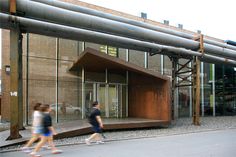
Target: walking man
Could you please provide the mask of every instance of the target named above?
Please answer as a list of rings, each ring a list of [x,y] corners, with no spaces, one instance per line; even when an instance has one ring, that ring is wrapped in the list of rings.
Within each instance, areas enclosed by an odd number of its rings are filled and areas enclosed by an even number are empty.
[[[97,101],[93,102],[92,105],[93,107],[89,116],[89,122],[92,126],[92,128],[94,132],[88,139],[85,139],[86,144],[88,145],[92,144],[90,142],[95,139],[98,144],[103,143],[105,143],[100,139],[102,139],[101,135],[103,126],[103,123],[101,118],[100,105]]]

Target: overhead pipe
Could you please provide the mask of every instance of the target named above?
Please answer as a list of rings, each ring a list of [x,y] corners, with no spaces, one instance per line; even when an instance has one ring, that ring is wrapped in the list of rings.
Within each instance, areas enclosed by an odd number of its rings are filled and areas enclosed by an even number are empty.
[[[226,40],[225,42],[228,44],[236,46],[236,42],[231,40]]]
[[[60,8],[65,9],[72,11],[78,12],[91,15],[108,19],[125,23],[141,27],[157,31],[173,35],[189,39],[193,39],[199,34],[195,33],[187,33],[175,30],[172,29],[159,26],[157,26],[147,23],[119,16],[114,15],[100,11],[77,5],[56,0],[30,0],[37,2],[42,3]],[[231,46],[224,42],[215,41],[207,38],[204,38],[204,42],[209,44],[226,48],[234,50],[236,50],[236,46]]]
[[[106,33],[114,34],[127,37],[145,41],[154,42],[159,44],[168,45],[176,47],[183,47],[187,49],[195,50],[199,48],[199,42],[172,35],[151,30],[115,21],[94,16],[76,12],[63,9],[36,2],[24,0],[17,0],[17,11],[21,13],[26,17],[48,21],[59,24],[66,25],[74,27],[78,27]],[[236,51],[212,45],[205,43],[204,46],[205,52],[211,54],[221,57],[229,58],[236,60]],[[2,12],[9,12],[8,7],[8,1],[2,0],[0,3],[1,8],[0,8]]]
[[[234,66],[236,66],[236,61],[232,60],[229,60],[222,58],[206,54],[201,54],[201,53],[190,50],[168,46],[147,42],[114,35],[106,34],[83,29],[66,26],[52,23],[35,20],[6,14],[0,13],[0,23],[4,23],[7,29],[15,28],[15,24],[19,24],[21,31],[56,37],[59,37],[68,39],[84,41],[96,43],[101,44],[107,44],[112,46],[131,49],[156,53],[161,53],[163,54],[168,53],[172,53],[178,55],[183,55],[183,58],[188,58],[194,56],[199,56],[201,60],[211,63],[222,63]]]

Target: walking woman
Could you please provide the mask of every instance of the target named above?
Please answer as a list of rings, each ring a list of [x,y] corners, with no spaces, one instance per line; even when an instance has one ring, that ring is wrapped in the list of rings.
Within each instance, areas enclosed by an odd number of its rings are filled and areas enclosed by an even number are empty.
[[[33,119],[32,126],[32,136],[31,138],[27,143],[22,149],[22,151],[26,153],[30,153],[30,151],[29,147],[37,140],[38,140],[42,132],[42,114],[40,110],[41,103],[36,103],[34,106],[33,110],[34,110],[32,118]]]
[[[41,139],[33,151],[29,154],[34,157],[37,157],[42,156],[37,153],[44,144],[48,141],[49,144],[52,148],[52,153],[55,154],[61,153],[62,151],[57,149],[54,144],[53,141],[53,135],[55,135],[57,134],[55,130],[52,125],[52,120],[50,114],[49,115],[50,110],[51,110],[49,105],[48,104],[42,105],[40,106],[43,117],[42,124],[42,135]]]

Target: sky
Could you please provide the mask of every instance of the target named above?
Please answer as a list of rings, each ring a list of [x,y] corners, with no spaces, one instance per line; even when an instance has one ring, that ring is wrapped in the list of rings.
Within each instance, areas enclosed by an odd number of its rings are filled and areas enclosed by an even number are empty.
[[[190,30],[196,32],[200,29],[203,34],[217,38],[225,40],[231,40],[236,41],[236,23],[235,19],[236,11],[235,7],[236,5],[236,1],[234,0],[179,0],[178,1],[174,0],[79,0],[89,3],[119,11],[127,13],[132,15],[139,16],[141,15],[141,12],[147,13],[147,18],[155,21],[162,22],[169,19],[170,25],[177,26],[182,23],[184,29]]]

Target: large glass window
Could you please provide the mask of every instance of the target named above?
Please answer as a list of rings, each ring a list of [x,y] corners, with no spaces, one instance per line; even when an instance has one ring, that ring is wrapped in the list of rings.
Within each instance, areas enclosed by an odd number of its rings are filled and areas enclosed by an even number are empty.
[[[148,56],[148,69],[153,71],[161,73],[161,55],[157,54],[158,55]]]
[[[31,34],[30,33],[29,40],[29,82],[28,90],[29,96],[29,100],[28,98],[29,105],[28,118],[31,119],[34,104],[39,102],[45,104],[51,104],[55,103],[56,99],[56,50],[56,38],[48,37],[39,35]],[[52,115],[53,119],[56,117]],[[31,121],[30,119],[29,124]]]
[[[224,65],[216,65],[215,82],[215,88],[216,100],[215,98],[216,104],[216,115],[236,115],[236,100],[235,102],[236,90],[235,86],[236,84],[236,72],[234,68],[230,66]]]
[[[117,74],[112,72],[108,72],[108,82],[111,83],[121,83],[125,84],[126,83],[126,79],[125,75],[126,77],[126,73],[124,70],[124,72],[120,74],[121,73]]]
[[[75,62],[77,58],[77,57],[79,54],[79,52],[81,48],[81,46],[78,41],[69,40],[65,39],[59,39],[59,57],[57,57],[61,60],[69,61],[73,61]]]
[[[117,57],[117,48],[115,47],[108,46],[108,55],[110,55],[116,57]]]
[[[145,53],[140,51],[133,50],[129,50],[129,62],[133,63],[139,66],[144,67],[145,66],[144,62],[145,64],[144,60],[146,59],[144,59]]]
[[[119,48],[118,55],[119,58],[125,61],[126,61],[126,55],[127,49]]]
[[[56,60],[50,59],[46,59],[30,57],[29,60],[29,84],[28,88],[29,92],[29,119],[31,119],[33,108],[34,105],[39,102],[45,104],[51,104],[55,103],[56,99]],[[55,118],[55,115],[52,115],[53,119]]]
[[[100,49],[104,48],[103,47],[102,45],[92,43],[86,42],[85,43],[85,48],[89,47],[94,49],[100,51]]]
[[[81,92],[82,88],[81,69],[77,69],[77,72],[72,74],[68,71],[76,60],[79,53],[79,43],[76,41],[68,40],[64,39],[60,39],[59,42],[59,52],[58,73],[58,114],[59,114],[58,118],[59,122],[70,121],[70,120],[81,119],[82,117],[82,96]],[[55,106],[56,102],[53,105]]]
[[[88,82],[105,82],[106,80],[105,71],[103,72],[93,72],[85,71],[85,80]]]
[[[213,80],[213,68],[212,64],[204,63],[204,68],[203,72],[204,70],[203,80],[204,94],[204,98],[200,98],[204,100],[203,102],[201,99],[200,104],[200,113],[202,113],[202,102],[204,103],[203,107],[204,111],[204,116],[212,116],[213,114],[213,96],[212,92]]]
[[[168,56],[164,56],[164,74],[167,75],[172,76],[172,63],[169,58]]]

